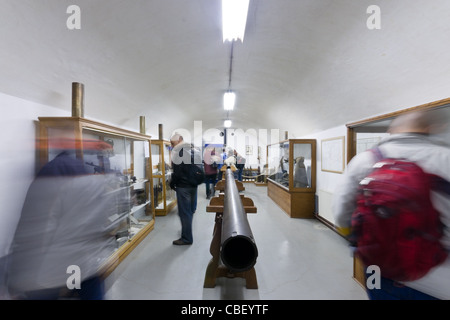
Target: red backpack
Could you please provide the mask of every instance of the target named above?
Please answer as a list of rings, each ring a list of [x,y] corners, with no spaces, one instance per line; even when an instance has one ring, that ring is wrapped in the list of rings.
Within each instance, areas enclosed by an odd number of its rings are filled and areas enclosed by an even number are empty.
[[[378,149],[373,149],[379,160],[371,173],[360,182],[357,200],[357,207],[352,217],[352,236],[356,246],[356,254],[366,266],[376,265],[380,268],[381,276],[398,281],[411,281],[421,278],[432,268],[443,262],[447,258],[447,253],[440,242],[444,229],[439,217],[439,212],[434,208],[430,199],[430,192],[438,178],[425,172],[414,162],[398,159],[384,159]]]

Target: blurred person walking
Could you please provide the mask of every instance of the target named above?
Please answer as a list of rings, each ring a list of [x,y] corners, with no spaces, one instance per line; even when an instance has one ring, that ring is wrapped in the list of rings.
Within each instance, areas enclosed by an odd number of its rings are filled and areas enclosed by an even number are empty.
[[[8,258],[7,280],[9,293],[12,299],[41,300],[50,300],[71,298],[86,300],[100,300],[104,298],[104,281],[101,268],[116,248],[115,230],[121,219],[111,220],[117,212],[117,203],[114,193],[109,192],[116,182],[115,174],[90,174],[82,161],[76,158],[74,152],[64,151],[59,154],[42,168],[29,188],[11,247],[11,253]]]
[[[447,123],[445,119],[439,118],[431,111],[415,111],[398,116],[391,124],[389,130],[390,136],[382,140],[377,146],[384,158],[401,159],[414,162],[422,168],[426,173],[436,175],[450,182],[450,148],[444,143],[440,143],[434,139],[433,134],[436,128],[441,128]],[[432,269],[424,276],[417,280],[400,282],[381,277],[381,288],[367,289],[368,297],[374,299],[450,299],[450,259],[448,255],[445,261]],[[357,196],[360,182],[372,171],[377,158],[372,150],[368,150],[355,156],[349,163],[344,175],[342,184],[337,188],[333,202],[333,212],[336,224],[343,234],[350,234],[352,224],[352,216],[357,206]],[[447,187],[431,191],[431,199],[433,206],[440,214],[440,220],[445,225],[443,237],[439,240],[446,251],[450,250],[450,198]]]

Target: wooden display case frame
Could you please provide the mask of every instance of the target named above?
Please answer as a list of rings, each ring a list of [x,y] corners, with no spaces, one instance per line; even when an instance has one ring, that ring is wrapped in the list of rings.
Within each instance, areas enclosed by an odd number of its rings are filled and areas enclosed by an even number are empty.
[[[156,168],[157,170],[160,168],[157,168],[158,164],[155,164],[152,168],[152,179],[162,179],[162,198],[163,208],[157,208],[155,205],[155,216],[166,216],[177,204],[176,195],[174,200],[169,203],[168,204],[167,189],[170,188],[167,184],[167,177],[166,170],[161,170],[161,174],[154,174],[153,172]],[[152,145],[156,145],[159,146],[160,153],[159,156],[159,164],[165,164],[166,162],[164,150],[165,146],[171,146],[170,141],[164,140],[152,140]],[[170,153],[169,155],[168,163],[171,163]]]
[[[315,218],[315,204],[316,182],[316,139],[288,139],[267,146],[267,159],[266,163],[269,163],[269,148],[272,146],[288,142],[289,144],[289,172],[294,172],[294,144],[311,144],[311,187],[306,188],[294,187],[294,179],[293,174],[289,174],[289,187],[284,186],[270,178],[267,178],[267,184],[268,196],[284,211],[292,218]]]

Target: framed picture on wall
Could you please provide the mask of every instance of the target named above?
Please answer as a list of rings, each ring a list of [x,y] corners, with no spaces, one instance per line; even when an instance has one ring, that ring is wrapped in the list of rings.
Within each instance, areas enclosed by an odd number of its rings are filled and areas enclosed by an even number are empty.
[[[247,145],[246,148],[246,155],[252,155],[253,153],[253,149],[251,145]]]
[[[326,139],[321,141],[321,170],[323,171],[337,173],[343,173],[345,166],[345,160],[344,156],[345,152],[345,140],[344,135],[340,137]]]

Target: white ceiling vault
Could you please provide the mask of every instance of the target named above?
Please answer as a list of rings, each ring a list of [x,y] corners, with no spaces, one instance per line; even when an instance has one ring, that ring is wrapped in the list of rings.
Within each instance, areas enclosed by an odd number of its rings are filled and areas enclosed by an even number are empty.
[[[222,95],[228,88],[231,43],[221,41],[221,0],[0,0],[0,92],[66,110],[71,113],[71,82],[82,82],[85,87],[85,117],[139,131],[139,116],[146,116],[147,133],[156,136],[159,124],[163,124],[165,137],[178,127],[192,130],[195,121],[202,121],[203,130],[210,128],[222,129],[226,114],[222,106]],[[251,0],[244,42],[234,43],[231,87],[237,94],[235,109],[229,113],[234,129],[278,129],[297,137],[369,117],[450,97],[450,0]],[[381,8],[381,30],[371,30],[365,25],[370,16],[366,10],[371,4]],[[69,5],[76,5],[80,7],[81,29],[72,31],[67,26]]]

